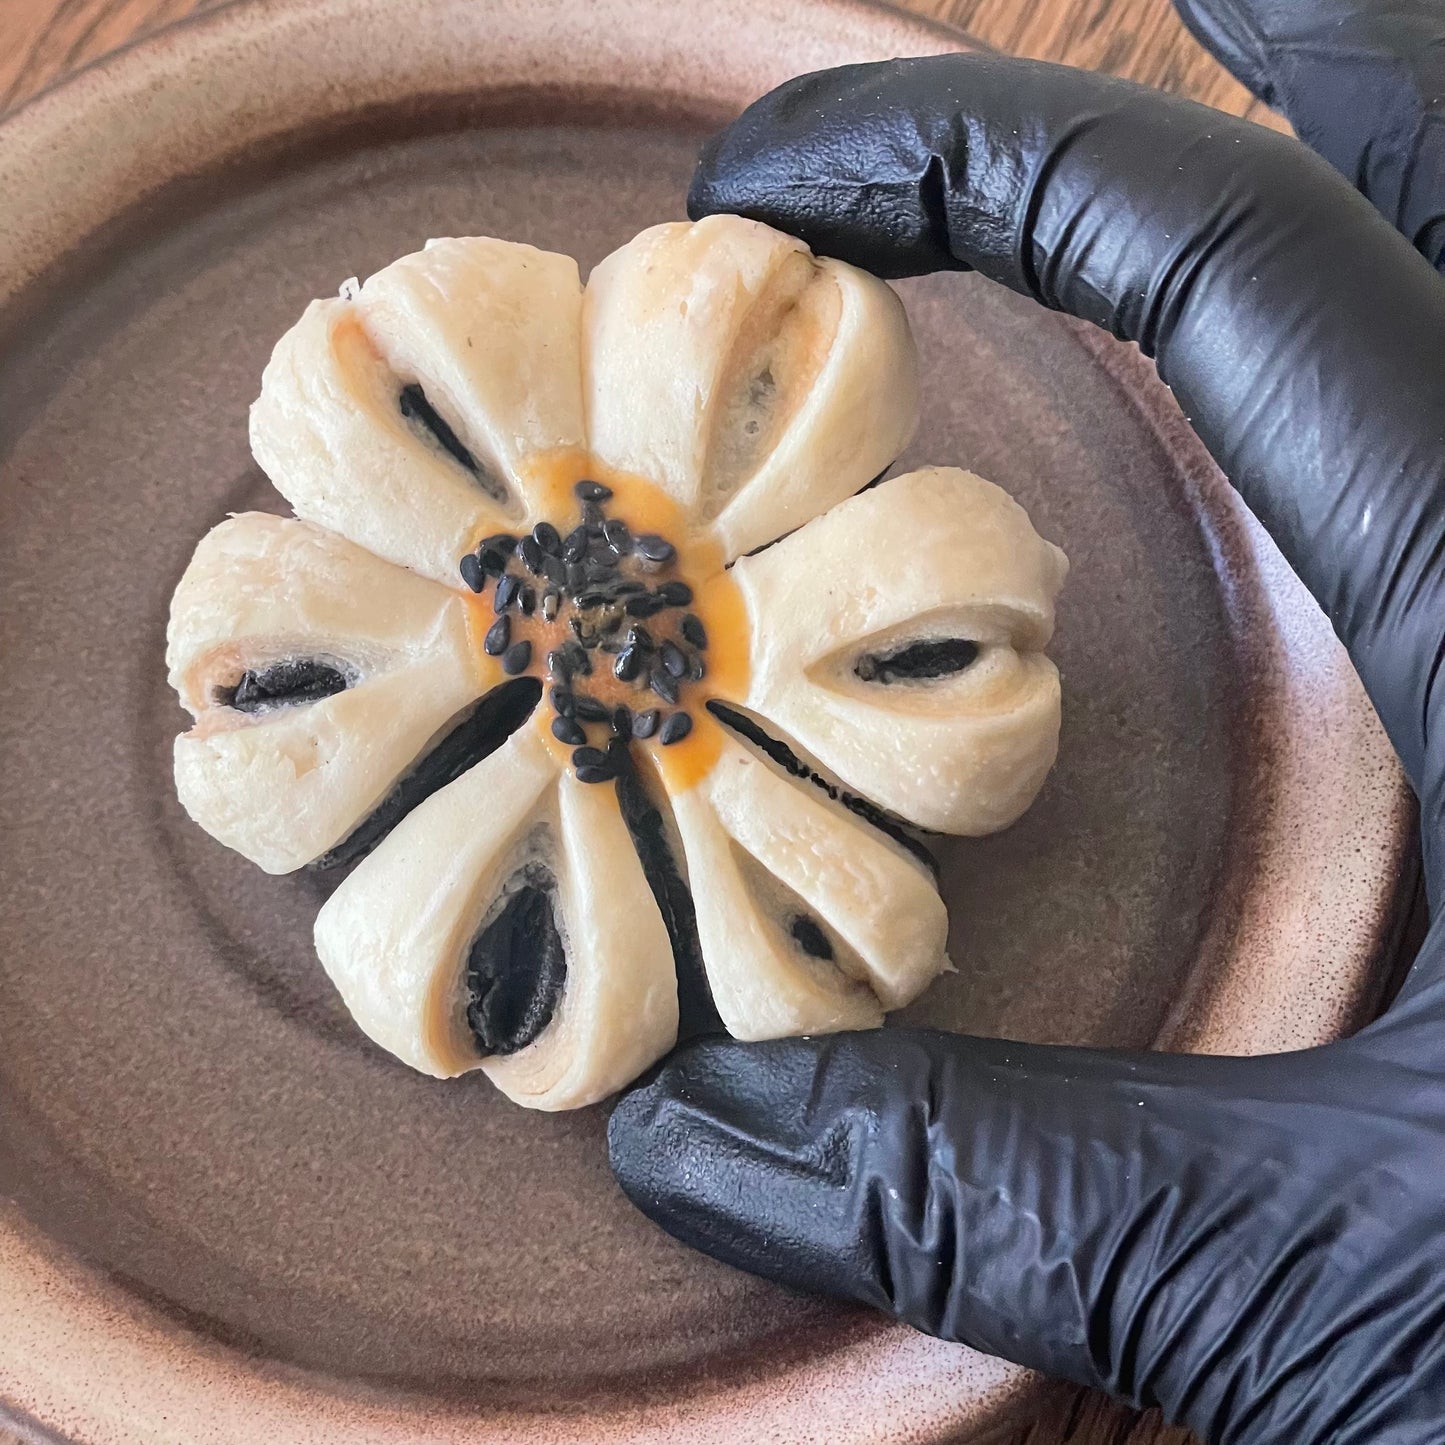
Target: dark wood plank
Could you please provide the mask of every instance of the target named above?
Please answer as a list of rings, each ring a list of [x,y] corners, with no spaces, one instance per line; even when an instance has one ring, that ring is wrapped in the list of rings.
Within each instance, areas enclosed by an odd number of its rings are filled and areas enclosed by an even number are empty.
[[[905,7],[949,21],[1008,53],[1106,71],[1185,96],[1283,131],[1284,122],[1258,102],[1193,40],[1179,20],[1168,0],[904,0]]]
[[[1191,39],[1166,0],[902,0],[902,7],[959,25],[1000,50],[1117,73],[1279,128],[1284,124],[1256,101]],[[0,5],[0,112],[17,105],[58,78],[112,50],[184,16],[214,8],[225,0],[4,0]]]

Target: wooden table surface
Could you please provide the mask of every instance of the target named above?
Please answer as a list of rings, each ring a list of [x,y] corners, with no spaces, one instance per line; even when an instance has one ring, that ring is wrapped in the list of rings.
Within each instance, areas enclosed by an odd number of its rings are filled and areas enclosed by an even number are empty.
[[[1165,0],[902,0],[903,7],[956,24],[1003,51],[1103,70],[1147,83],[1283,130],[1284,124],[1259,104],[1190,38]],[[215,8],[224,0],[0,0],[0,113],[19,104],[49,84],[106,52],[185,16]],[[1054,1407],[1006,1445],[1191,1445],[1192,1435],[1165,1427],[1155,1415],[1138,1416],[1086,1391],[1060,1390]],[[11,1437],[0,1427],[0,1445],[12,1445]]]

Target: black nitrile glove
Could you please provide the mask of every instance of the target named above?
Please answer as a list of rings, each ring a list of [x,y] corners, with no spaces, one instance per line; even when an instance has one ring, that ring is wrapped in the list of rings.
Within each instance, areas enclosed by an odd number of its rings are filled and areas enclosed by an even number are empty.
[[[706,152],[691,194],[692,212],[739,211],[798,234],[816,248],[892,277],[969,266],[1045,304],[1095,321],[1151,353],[1205,442],[1328,612],[1368,688],[1420,799],[1427,887],[1436,922],[1397,1002],[1384,1018],[1344,1044],[1270,1058],[1236,1059],[1062,1049],[902,1030],[751,1045],[716,1039],[690,1044],[616,1108],[609,1131],[613,1166],[630,1198],[677,1237],[735,1265],[800,1287],[872,1304],[925,1330],[1150,1405],[1221,1443],[1379,1445],[1445,1440],[1445,793],[1445,281],[1356,191],[1296,141],[1123,82],[1041,64],[970,55],[851,68],[796,80],[758,102]],[[1413,178],[1416,216],[1445,196],[1439,169]]]
[[[1434,266],[1445,264],[1445,60],[1445,9],[1440,0],[1175,0],[1182,17],[1193,33],[1253,94],[1286,114],[1299,136],[1351,180]]]

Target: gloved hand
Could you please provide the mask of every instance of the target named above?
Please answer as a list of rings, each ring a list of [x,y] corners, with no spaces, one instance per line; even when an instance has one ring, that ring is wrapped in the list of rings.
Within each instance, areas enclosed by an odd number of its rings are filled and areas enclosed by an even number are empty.
[[[692,214],[739,210],[887,277],[966,267],[1141,344],[1213,453],[1326,610],[1349,650],[1419,796],[1433,928],[1395,1006],[1347,1043],[1277,1057],[1232,1059],[1064,1049],[901,1030],[751,1045],[711,1038],[687,1046],[616,1108],[609,1132],[613,1169],[634,1202],[676,1236],[728,1262],[801,1288],[870,1303],[924,1330],[1165,1411],[1216,1442],[1388,1444],[1445,1440],[1445,814],[1445,281],[1354,188],[1298,142],[1117,80],[1020,60],[972,55],[848,68],[795,80],[758,102],[705,152],[691,195]],[[1445,173],[1406,164],[1434,131],[1364,135],[1381,110],[1356,116],[1362,179],[1405,175],[1412,193],[1394,212],[1435,252]],[[1273,86],[1266,57],[1250,77]],[[1425,87],[1429,65],[1403,67]]]

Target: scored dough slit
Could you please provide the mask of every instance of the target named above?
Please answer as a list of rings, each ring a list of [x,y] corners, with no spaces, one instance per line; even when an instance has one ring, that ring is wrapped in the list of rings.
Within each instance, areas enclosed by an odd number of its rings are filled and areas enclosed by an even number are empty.
[[[805,253],[785,252],[744,317],[721,373],[709,427],[703,485],[698,499],[699,517],[710,522],[773,453],[807,397],[811,384],[827,359],[840,308],[836,284]]]
[[[529,491],[529,475],[538,456],[582,447],[580,336],[581,284],[574,260],[529,246],[484,238],[443,238],[375,273],[356,293],[354,306],[372,346],[398,382],[392,400],[413,430],[462,470],[516,522],[531,517],[540,499]]]
[[[792,950],[797,966],[816,970],[824,978],[835,979],[841,987],[854,986],[874,1004],[880,1004],[865,962],[843,936],[816,909],[734,840],[731,846],[734,863],[761,912],[776,926],[781,946]]]
[[[796,741],[770,720],[766,722],[751,711],[716,699],[707,702],[708,711],[734,736],[755,755],[761,756],[791,777],[816,789],[822,796],[904,849],[936,877],[939,863],[923,839],[926,830],[917,829],[846,787]]]
[[[669,936],[677,979],[680,1040],[716,1030],[721,1024],[704,965],[685,853],[671,804],[651,759],[640,753],[616,782],[620,811]]]
[[[475,479],[480,487],[504,506],[512,500],[505,482],[478,458],[474,450],[462,441],[454,428],[431,401],[420,379],[405,380],[392,369],[397,385],[398,408],[415,432],[447,454]]]
[[[559,1009],[565,1006],[568,929],[560,897],[557,835],[546,821],[539,820],[516,844],[509,862],[504,857],[492,876],[504,881],[492,892],[465,948],[459,971],[461,1004],[483,1059],[511,1054],[539,1040],[554,1023]]]
[[[414,445],[419,445],[453,472],[460,472],[473,487],[510,517],[521,517],[522,504],[487,453],[485,439],[474,436],[473,429],[416,367],[395,356],[386,336],[377,334],[361,308],[354,305],[350,314],[332,328],[339,361],[344,359],[359,397],[364,396],[374,412],[386,417],[386,424]]]
[[[314,870],[323,871],[352,865],[372,851],[421,803],[503,746],[532,714],[543,693],[540,680],[522,677],[501,684],[457,713],[433,735],[413,765],[393,783],[388,791],[345,838],[311,865]]]
[[[821,789],[724,730],[718,760],[703,780],[674,792],[673,806],[692,876],[707,883],[693,892],[708,975],[722,1021],[734,1037],[749,1039],[877,1026],[885,1009],[899,1007],[948,966],[945,952],[947,917],[931,873],[912,853],[866,825]]]

